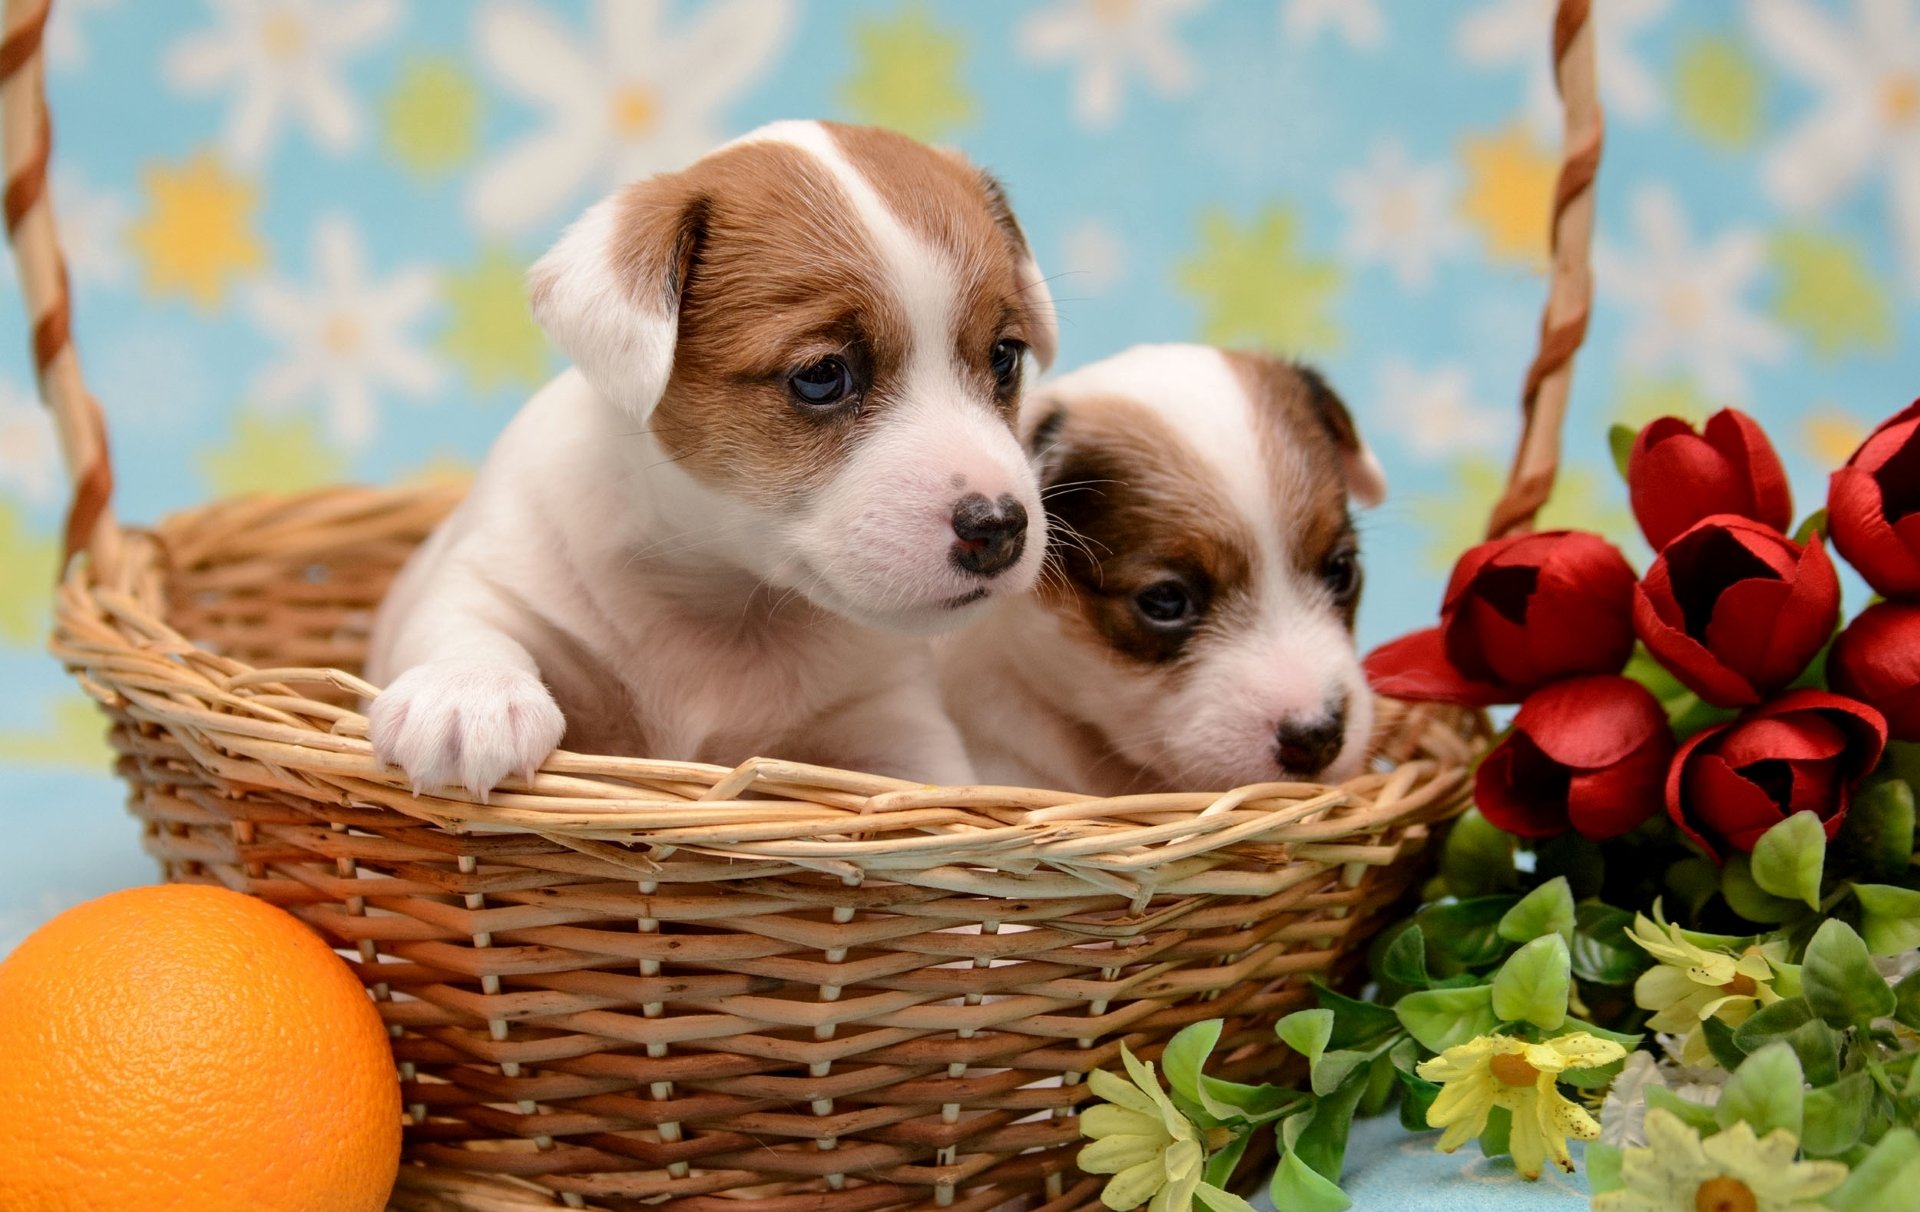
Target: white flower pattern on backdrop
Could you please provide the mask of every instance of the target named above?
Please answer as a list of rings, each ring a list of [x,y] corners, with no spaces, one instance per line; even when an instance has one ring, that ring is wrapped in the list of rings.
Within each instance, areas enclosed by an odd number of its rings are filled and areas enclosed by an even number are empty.
[[[181,39],[165,55],[164,77],[170,86],[189,95],[232,89],[235,94],[222,142],[227,153],[242,167],[257,167],[271,151],[285,123],[299,120],[321,147],[337,155],[357,145],[363,126],[360,110],[339,74],[346,59],[367,49],[394,26],[398,11],[395,0],[209,0],[217,16],[216,26]]]
[[[119,0],[60,0],[51,7],[45,34],[45,50],[48,67],[60,71],[77,71],[85,69],[90,62],[89,45],[82,27],[90,12],[112,8],[118,5]]]
[[[1507,411],[1482,404],[1474,399],[1469,368],[1458,363],[1419,367],[1404,359],[1394,357],[1383,364],[1378,377],[1375,411],[1386,422],[1375,428],[1392,433],[1414,458],[1430,463],[1455,454],[1499,448],[1511,435]]]
[[[1749,9],[1754,34],[1786,70],[1818,93],[1815,112],[1787,129],[1762,163],[1762,179],[1771,198],[1800,215],[1822,210],[1847,198],[1884,168],[1887,180],[1886,212],[1897,237],[1904,275],[1910,287],[1920,292],[1920,16],[1911,0],[1856,0],[1851,25],[1835,13],[1800,0],[1760,0]]]
[[[1480,68],[1519,68],[1525,76],[1523,104],[1530,121],[1542,132],[1558,131],[1562,114],[1549,57],[1555,0],[1491,0],[1461,19],[1456,31],[1456,50],[1462,61]],[[1607,0],[1592,7],[1592,23],[1595,55],[1602,98],[1609,115],[1641,122],[1660,115],[1665,103],[1657,75],[1637,53],[1633,41],[1664,14],[1672,0]]]
[[[481,169],[470,189],[467,208],[479,228],[496,235],[524,230],[551,219],[588,185],[603,188],[684,166],[722,141],[719,111],[763,73],[787,39],[794,12],[790,0],[720,0],[670,28],[664,0],[601,0],[594,5],[591,32],[577,32],[536,6],[514,0],[496,0],[480,11],[476,25],[476,54],[508,91],[545,111],[541,130],[508,148]]]
[[[1350,47],[1363,51],[1376,49],[1384,43],[1387,31],[1386,20],[1374,0],[1284,0],[1281,12],[1282,36],[1290,42],[1310,43],[1324,30],[1332,30]]]
[[[1442,163],[1414,164],[1398,141],[1384,140],[1373,147],[1366,165],[1338,173],[1332,189],[1346,213],[1347,225],[1342,240],[1343,251],[1357,263],[1388,265],[1402,289],[1418,291],[1432,285],[1437,261],[1467,247],[1467,234],[1457,215],[1449,169]]]
[[[1193,59],[1176,38],[1175,24],[1204,5],[1207,0],[1060,0],[1024,19],[1016,33],[1023,55],[1043,65],[1077,60],[1074,94],[1075,117],[1084,126],[1097,129],[1111,126],[1121,116],[1127,77],[1137,69],[1160,96],[1177,97],[1192,90],[1197,74]]]
[[[1748,363],[1776,364],[1786,354],[1787,336],[1778,326],[1749,309],[1743,298],[1766,269],[1765,243],[1758,231],[1742,228],[1723,233],[1708,242],[1695,243],[1681,205],[1669,186],[1643,186],[1632,196],[1629,211],[1638,252],[1630,256],[1603,240],[1596,243],[1594,258],[1598,297],[1631,318],[1621,350],[1626,365],[1646,375],[1675,369],[1690,373],[1710,396],[1744,399]]]
[[[129,269],[125,253],[125,233],[130,211],[122,195],[93,187],[72,170],[55,169],[50,189],[67,264],[77,286],[118,286],[126,281]]]
[[[62,491],[61,458],[50,413],[37,399],[11,382],[0,381],[0,485],[33,506],[52,504]]]
[[[386,388],[416,399],[433,395],[443,378],[437,361],[410,343],[410,331],[437,299],[433,275],[423,267],[403,268],[384,280],[371,279],[362,238],[349,222],[335,215],[317,222],[312,241],[312,285],[305,289],[277,280],[261,283],[250,292],[249,309],[257,325],[286,344],[289,357],[264,371],[254,383],[255,400],[265,408],[283,409],[316,399],[326,410],[332,435],[344,444],[358,448],[373,434],[378,394]]]
[[[1081,221],[1068,233],[1063,243],[1062,259],[1054,289],[1065,291],[1068,296],[1083,293],[1097,296],[1104,294],[1126,277],[1128,266],[1127,248],[1123,237],[1104,221],[1089,217]]]

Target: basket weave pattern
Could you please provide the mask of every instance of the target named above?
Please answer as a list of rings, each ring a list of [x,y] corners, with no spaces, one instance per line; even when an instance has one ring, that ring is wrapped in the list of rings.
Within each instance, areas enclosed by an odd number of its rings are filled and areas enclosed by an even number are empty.
[[[1222,1016],[1221,1075],[1269,1077],[1288,1055],[1270,1025],[1309,999],[1308,975],[1341,973],[1419,876],[1430,827],[1461,810],[1484,723],[1462,710],[1382,704],[1379,769],[1339,786],[1291,784],[1102,799],[1036,789],[936,787],[761,758],[735,768],[564,752],[480,803],[457,791],[416,791],[373,760],[357,703],[377,690],[356,677],[372,610],[397,567],[457,499],[450,489],[333,489],[298,497],[225,501],[133,531],[113,519],[104,425],[67,337],[67,287],[44,188],[48,141],[39,52],[47,0],[8,0],[0,79],[7,173],[6,213],[35,327],[35,357],[77,489],[52,649],[105,711],[146,842],[168,879],[222,883],[290,909],[349,957],[390,1027],[409,1120],[397,1209],[723,1209],[752,1197],[770,1212],[919,1208],[1095,1209],[1100,1183],[1072,1169],[1086,1072],[1116,1064],[1121,1042],[1151,1058],[1187,1023]],[[1572,348],[1529,386],[1529,435],[1513,477],[1516,490],[1543,496],[1564,385]],[[1578,73],[1587,48],[1584,3],[1566,4],[1555,52]],[[1563,191],[1561,218],[1588,194]]]

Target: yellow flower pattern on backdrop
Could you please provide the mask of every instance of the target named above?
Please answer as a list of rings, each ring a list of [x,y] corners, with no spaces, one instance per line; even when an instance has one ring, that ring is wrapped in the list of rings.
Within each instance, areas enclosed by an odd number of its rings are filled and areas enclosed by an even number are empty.
[[[1226,345],[1255,344],[1282,354],[1325,353],[1341,345],[1341,332],[1331,313],[1333,301],[1343,282],[1343,271],[1335,260],[1312,256],[1306,252],[1298,213],[1292,207],[1271,204],[1242,226],[1226,210],[1210,209],[1199,218],[1199,248],[1176,268],[1176,282],[1202,305],[1201,334],[1205,341]]]
[[[864,17],[856,21],[851,32],[857,67],[842,85],[839,97],[858,121],[889,127],[923,140],[937,140],[974,121],[978,108],[963,79],[967,42],[959,32],[936,23],[926,3],[917,3],[886,17]]]
[[[48,705],[46,724],[42,729],[0,731],[0,762],[10,762],[28,766],[47,766],[98,773],[109,768],[115,755],[106,740],[107,722],[94,702],[76,694],[67,694],[56,698]]]
[[[1559,164],[1557,150],[1543,144],[1519,124],[1500,131],[1466,136],[1459,145],[1467,181],[1461,200],[1461,215],[1481,237],[1488,257],[1496,261],[1518,263],[1533,269],[1544,269],[1548,252],[1551,205]]]
[[[1856,349],[1886,350],[1892,348],[1894,332],[1889,292],[1858,244],[1842,237],[1806,231],[1783,231],[1771,240],[1771,257],[1778,268],[1778,284],[1770,306],[1774,316],[1804,337],[1813,354],[1828,362]]]
[[[148,212],[129,227],[128,241],[141,263],[146,291],[155,295],[181,294],[209,311],[223,301],[235,277],[266,265],[266,248],[253,229],[259,201],[257,185],[228,171],[211,153],[203,153],[180,165],[154,164],[143,174]]]
[[[240,414],[229,442],[204,453],[200,465],[213,495],[225,496],[255,493],[293,493],[317,487],[342,479],[347,467],[346,455],[328,443],[318,422],[308,417],[278,418],[249,411]]]
[[[1681,122],[1698,138],[1719,150],[1730,151],[1748,147],[1758,135],[1762,113],[1764,81],[1758,66],[1738,42],[1728,37],[1700,37],[1685,45],[1674,65],[1674,104]]]
[[[1489,512],[1503,490],[1508,472],[1507,463],[1485,456],[1467,456],[1453,464],[1455,491],[1444,498],[1415,501],[1410,507],[1430,537],[1426,550],[1431,571],[1448,571],[1461,552],[1483,540]],[[1604,473],[1585,465],[1562,465],[1552,496],[1538,519],[1540,529],[1577,529],[1594,531],[1622,548],[1633,561],[1644,547],[1627,503],[1625,488],[1611,467],[1610,461]]]
[[[505,386],[535,387],[547,375],[551,357],[546,338],[531,315],[526,293],[525,266],[500,247],[491,247],[470,268],[448,271],[442,288],[450,317],[438,340],[439,348],[459,366],[473,387],[482,391]]]
[[[458,59],[441,56],[421,57],[408,60],[382,106],[387,150],[404,166],[421,177],[440,177],[471,161],[478,150],[481,96],[472,76]]]
[[[0,500],[0,587],[0,639],[8,643],[33,644],[44,639],[57,567],[59,546],[52,537],[31,533],[22,510],[11,501]]]

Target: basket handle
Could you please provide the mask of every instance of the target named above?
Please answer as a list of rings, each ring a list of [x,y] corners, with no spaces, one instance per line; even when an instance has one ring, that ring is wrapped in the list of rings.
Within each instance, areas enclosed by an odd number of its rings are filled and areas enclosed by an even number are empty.
[[[1595,207],[1594,184],[1603,144],[1603,118],[1597,92],[1590,0],[1560,0],[1554,20],[1552,50],[1556,80],[1564,109],[1563,157],[1554,195],[1551,223],[1551,266],[1548,296],[1543,311],[1537,352],[1527,372],[1522,391],[1522,429],[1505,491],[1491,512],[1486,535],[1491,540],[1531,530],[1537,515],[1549,498],[1558,468],[1561,436],[1568,404],[1574,358],[1586,335],[1592,295],[1590,249]]]
[[[68,474],[75,489],[65,524],[63,568],[76,552],[90,551],[96,566],[104,570],[118,559],[120,532],[110,507],[113,482],[104,414],[87,388],[72,338],[69,282],[47,185],[51,135],[44,85],[43,38],[51,0],[5,0],[5,33],[0,39],[0,144],[5,166],[4,218],[31,327],[31,347],[40,395],[52,411]]]

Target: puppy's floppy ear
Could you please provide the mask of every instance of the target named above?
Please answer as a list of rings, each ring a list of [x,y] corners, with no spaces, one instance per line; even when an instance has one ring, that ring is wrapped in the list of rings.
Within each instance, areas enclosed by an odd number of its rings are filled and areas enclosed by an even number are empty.
[[[1358,433],[1347,407],[1315,369],[1296,364],[1295,368],[1306,385],[1308,405],[1334,441],[1341,453],[1349,495],[1364,508],[1376,507],[1384,501],[1387,489],[1384,470],[1373,453]]]
[[[989,174],[982,172],[980,178],[994,220],[1006,236],[1014,251],[1020,300],[1031,321],[1029,332],[1030,346],[1041,369],[1048,369],[1056,358],[1058,342],[1058,324],[1057,313],[1045,279],[1041,273],[1000,182]]]
[[[693,263],[705,216],[703,202],[678,173],[628,185],[587,210],[533,267],[529,276],[532,310],[536,320],[597,391],[642,421],[658,403],[672,371],[681,295]]]
[[[1066,458],[1065,432],[1068,416],[1066,408],[1058,402],[1043,397],[1029,401],[1022,411],[1023,443],[1041,488],[1045,489],[1053,484]]]

